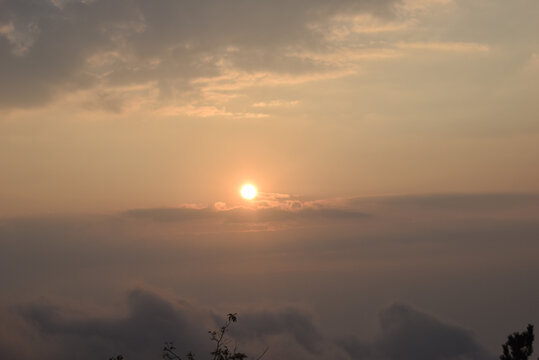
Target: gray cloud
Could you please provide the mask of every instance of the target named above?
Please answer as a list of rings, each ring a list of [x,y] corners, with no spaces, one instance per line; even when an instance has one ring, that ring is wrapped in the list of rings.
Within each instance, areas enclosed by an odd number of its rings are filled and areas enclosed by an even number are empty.
[[[27,327],[24,332],[14,334],[23,343],[30,332],[41,341],[39,347],[46,343],[55,345],[34,354],[21,355],[12,359],[69,359],[75,356],[79,359],[89,359],[104,358],[122,352],[129,360],[159,358],[163,342],[173,340],[180,354],[193,350],[201,359],[212,350],[206,329],[214,329],[225,321],[219,316],[194,302],[174,301],[150,291],[138,289],[130,292],[127,297],[127,314],[121,315],[99,316],[75,313],[42,301],[19,306],[18,314]],[[229,345],[260,352],[267,346],[269,350],[265,358],[274,359],[292,356],[296,359],[413,359],[418,360],[455,359],[467,359],[480,360],[490,358],[470,333],[457,327],[446,324],[436,318],[403,305],[393,305],[380,314],[381,331],[375,341],[362,341],[356,336],[349,336],[343,340],[330,335],[307,314],[295,309],[246,311],[240,314],[238,323],[231,326]],[[0,347],[3,356],[14,350]]]
[[[422,208],[432,210],[449,210],[488,211],[504,209],[525,208],[531,207],[535,208],[539,208],[539,194],[513,193],[489,193],[487,194],[442,194],[422,195],[394,196],[367,198],[358,198],[350,199],[350,203],[356,206],[371,203],[377,203],[396,206]]]
[[[163,97],[186,89],[194,78],[221,75],[223,61],[246,71],[267,70],[282,72],[312,71],[314,64],[296,58],[279,55],[288,47],[321,47],[320,37],[308,28],[310,24],[328,19],[339,13],[371,12],[382,16],[390,14],[393,0],[375,1],[370,0],[308,1],[304,0],[260,2],[246,1],[220,1],[212,0],[200,2],[162,0],[154,2],[134,0],[59,1],[17,0],[1,0],[0,5],[0,25],[4,28],[0,36],[0,76],[3,80],[0,86],[0,107],[37,105],[47,101],[58,91],[89,88],[94,85],[126,85],[156,82]]]
[[[193,207],[134,209],[123,213],[127,217],[165,222],[179,222],[209,220],[215,220],[227,223],[252,223],[283,222],[297,220],[332,220],[361,219],[369,215],[357,209],[332,204],[330,201],[309,202],[285,197],[284,198],[266,199],[254,203],[253,207],[229,207],[221,202],[212,207],[199,208]]]
[[[373,343],[367,343],[349,339],[343,342],[345,348],[349,351],[353,358],[362,359],[439,360],[479,360],[492,358],[474,338],[470,333],[460,328],[446,324],[436,318],[404,305],[394,305],[380,313],[381,332]]]
[[[355,219],[367,217],[367,214],[355,210],[335,209],[315,209],[311,208],[295,210],[272,208],[253,209],[241,208],[236,208],[225,210],[216,210],[209,208],[196,209],[174,208],[157,208],[153,209],[141,209],[129,210],[124,214],[130,217],[158,221],[169,222],[197,220],[206,220],[215,219],[227,222],[247,223],[250,222],[276,222],[296,220],[310,220],[319,219],[323,220],[350,219]]]
[[[128,310],[126,316],[108,317],[96,317],[74,316],[63,310],[44,303],[35,303],[21,306],[19,312],[23,319],[34,326],[44,341],[52,341],[57,344],[56,354],[45,354],[44,358],[70,359],[74,356],[80,359],[89,359],[106,358],[121,353],[129,359],[143,359],[160,358],[163,342],[174,340],[180,352],[210,353],[210,343],[206,340],[207,329],[216,327],[209,315],[201,313],[201,309],[184,301],[172,302],[151,292],[140,290],[136,290],[129,293],[127,297]]]
[[[294,309],[288,309],[278,313],[267,311],[262,311],[254,313],[248,313],[242,317],[242,326],[232,330],[234,334],[243,339],[249,340],[254,339],[262,339],[272,335],[286,333],[292,335],[295,341],[310,352],[315,353],[320,350],[324,342],[324,338],[320,331],[308,316]]]

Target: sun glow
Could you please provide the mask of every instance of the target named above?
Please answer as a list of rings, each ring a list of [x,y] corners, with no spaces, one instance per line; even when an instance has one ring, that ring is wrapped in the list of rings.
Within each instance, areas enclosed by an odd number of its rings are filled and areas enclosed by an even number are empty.
[[[255,198],[257,194],[257,190],[254,186],[250,184],[245,184],[241,189],[241,196],[245,199],[250,200]]]

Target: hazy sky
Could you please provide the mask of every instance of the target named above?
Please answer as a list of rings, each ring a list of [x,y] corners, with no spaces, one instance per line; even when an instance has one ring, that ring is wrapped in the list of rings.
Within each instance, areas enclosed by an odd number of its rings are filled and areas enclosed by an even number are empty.
[[[18,360],[69,358],[75,352],[80,359],[96,359],[131,350],[128,359],[159,358],[162,341],[175,337],[182,345],[204,350],[207,328],[216,325],[215,313],[242,312],[235,337],[254,353],[270,344],[268,359],[494,359],[506,335],[539,320],[539,228],[539,2],[535,0],[271,0],[0,0],[0,357]],[[261,192],[254,201],[241,200],[238,189],[249,181]]]
[[[538,143],[539,26],[536,20],[539,10],[537,1],[453,1],[449,0],[371,1],[156,1],[117,0],[109,1],[1,1],[0,5],[0,168],[0,210],[3,215],[51,212],[119,210],[126,208],[237,200],[237,186],[250,179],[265,191],[320,197],[451,192],[535,192],[539,190]]]

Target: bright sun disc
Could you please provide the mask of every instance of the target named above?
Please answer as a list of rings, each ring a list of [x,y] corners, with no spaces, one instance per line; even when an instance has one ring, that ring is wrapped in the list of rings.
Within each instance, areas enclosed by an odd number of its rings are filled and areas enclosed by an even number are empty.
[[[257,193],[257,189],[252,185],[250,184],[246,184],[248,185],[244,185],[241,189],[241,196],[246,199],[249,200],[250,200],[256,197]]]

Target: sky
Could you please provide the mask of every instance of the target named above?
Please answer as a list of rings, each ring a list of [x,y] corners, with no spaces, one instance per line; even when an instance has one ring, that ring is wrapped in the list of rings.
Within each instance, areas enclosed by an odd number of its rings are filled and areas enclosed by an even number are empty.
[[[160,358],[163,341],[175,340],[182,351],[208,352],[207,330],[219,326],[228,312],[240,314],[230,336],[251,355],[269,348],[266,359],[377,359],[381,360],[496,359],[508,334],[539,322],[539,226],[539,14],[538,1],[462,0],[203,0],[0,0],[0,357],[17,360],[106,358],[121,353],[129,359]],[[252,200],[241,199],[240,187],[248,182],[258,187],[258,196]]]

